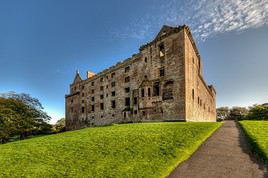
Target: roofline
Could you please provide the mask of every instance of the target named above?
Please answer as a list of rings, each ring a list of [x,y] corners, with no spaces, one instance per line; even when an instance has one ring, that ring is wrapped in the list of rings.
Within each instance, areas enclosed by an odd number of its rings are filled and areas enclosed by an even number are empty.
[[[116,70],[119,68],[123,67],[133,62],[134,61],[139,59],[140,55],[141,54],[133,54],[132,57],[126,59],[121,62],[121,61],[118,62],[114,65],[101,71],[102,72],[97,73],[93,76],[89,78],[85,78],[87,79],[80,81],[83,83],[84,82],[89,82],[94,80],[98,78],[103,75],[107,75],[106,74]],[[73,83],[71,84],[69,85],[71,86],[75,84]]]
[[[185,25],[174,27],[166,25],[163,25],[160,31],[157,35],[152,41],[140,46],[139,51],[140,49],[140,51],[156,42],[157,41],[161,40],[175,33],[178,33],[179,32],[187,26]],[[168,27],[173,29],[174,30],[170,32],[165,34],[165,35],[158,37],[159,34],[164,27]]]

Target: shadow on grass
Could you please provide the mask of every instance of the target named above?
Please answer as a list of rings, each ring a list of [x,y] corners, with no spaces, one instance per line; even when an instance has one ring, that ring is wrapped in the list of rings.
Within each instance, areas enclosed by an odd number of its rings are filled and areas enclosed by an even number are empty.
[[[257,143],[252,140],[242,126],[237,122],[236,123],[236,127],[238,128],[239,132],[239,139],[240,147],[242,148],[243,152],[249,155],[251,160],[260,167],[258,168],[264,172],[263,178],[268,178],[268,160],[264,152],[258,147]]]

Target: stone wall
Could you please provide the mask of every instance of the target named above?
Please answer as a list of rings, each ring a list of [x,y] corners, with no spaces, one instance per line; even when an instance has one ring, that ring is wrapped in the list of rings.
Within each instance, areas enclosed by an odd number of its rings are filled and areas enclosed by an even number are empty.
[[[191,35],[189,30],[185,30],[185,45],[186,81],[186,121],[216,121],[216,94],[215,89],[211,86],[207,86],[203,78],[203,72],[202,61],[199,54]]]
[[[130,58],[109,68],[98,74],[87,75],[87,79],[83,80],[78,72],[74,81],[70,86],[70,94],[66,96],[66,124],[68,130],[97,125],[105,125],[115,123],[150,121],[194,121],[213,120],[213,115],[202,111],[199,107],[192,105],[189,96],[190,89],[194,87],[202,100],[211,102],[209,107],[214,111],[213,105],[215,98],[210,95],[206,85],[202,80],[202,74],[197,75],[199,70],[198,61],[192,68],[189,60],[195,53],[189,39],[186,26],[174,27],[164,26],[153,41],[141,47],[139,53],[134,55]],[[190,73],[194,74],[193,78]],[[197,62],[197,57],[195,56]]]

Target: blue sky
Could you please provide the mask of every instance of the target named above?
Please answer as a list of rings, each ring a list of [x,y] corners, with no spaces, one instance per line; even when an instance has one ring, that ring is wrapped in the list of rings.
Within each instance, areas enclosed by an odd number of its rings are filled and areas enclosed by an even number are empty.
[[[1,0],[0,6],[0,92],[14,91],[28,93],[40,99],[46,110],[53,118],[53,122],[57,119],[64,116],[64,95],[68,93],[69,85],[73,80],[77,68],[84,77],[87,70],[98,72],[138,52],[139,46],[153,39],[163,24],[177,26],[183,24],[189,25],[195,37],[204,65],[205,78],[208,84],[214,84],[217,90],[217,106],[247,106],[256,103],[268,102],[268,75],[267,71],[268,63],[268,0],[201,0],[197,2],[193,0],[128,0],[124,1],[118,0],[100,0],[96,1],[78,0]]]

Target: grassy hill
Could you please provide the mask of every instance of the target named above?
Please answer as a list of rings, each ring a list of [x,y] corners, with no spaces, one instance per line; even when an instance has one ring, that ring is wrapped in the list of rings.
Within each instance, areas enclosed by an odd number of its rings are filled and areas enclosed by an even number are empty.
[[[5,177],[103,177],[163,177],[169,174],[177,164],[188,158],[199,146],[208,137],[222,124],[220,123],[166,123],[145,123],[116,125],[104,127],[90,128],[59,134],[41,137],[0,145],[0,176]]]
[[[268,164],[268,121],[240,121],[240,123],[245,132],[249,139],[250,144],[253,151],[258,154],[258,156],[262,159]]]

